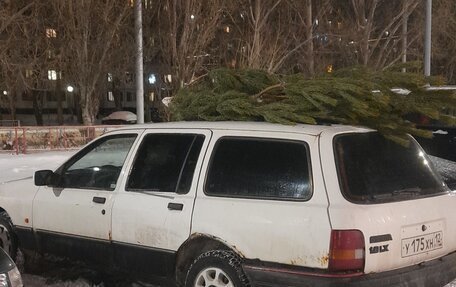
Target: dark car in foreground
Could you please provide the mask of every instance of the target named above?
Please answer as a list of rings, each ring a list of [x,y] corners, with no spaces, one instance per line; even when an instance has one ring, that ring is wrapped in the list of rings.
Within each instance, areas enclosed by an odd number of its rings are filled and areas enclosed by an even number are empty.
[[[6,253],[1,247],[0,250],[0,286],[11,287],[23,287],[22,279],[21,275],[17,267],[14,262]]]

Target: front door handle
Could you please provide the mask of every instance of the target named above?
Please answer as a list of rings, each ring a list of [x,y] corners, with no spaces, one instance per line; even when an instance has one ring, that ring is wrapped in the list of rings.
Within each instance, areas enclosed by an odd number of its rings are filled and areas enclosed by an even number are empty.
[[[183,209],[183,207],[184,205],[180,203],[174,203],[170,202],[169,204],[168,202],[168,209],[171,210],[175,210],[182,211]]]
[[[93,201],[94,203],[103,204],[106,202],[106,198],[104,197],[95,197],[97,196],[93,197]]]

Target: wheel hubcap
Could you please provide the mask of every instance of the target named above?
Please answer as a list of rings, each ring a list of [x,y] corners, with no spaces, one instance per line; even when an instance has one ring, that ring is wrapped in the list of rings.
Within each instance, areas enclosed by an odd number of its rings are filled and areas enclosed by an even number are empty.
[[[218,268],[213,267],[209,267],[209,268],[204,269],[197,275],[194,286],[197,287],[234,287],[233,281],[231,279],[224,271]]]
[[[12,247],[10,235],[7,228],[5,226],[1,225],[0,226],[0,247],[8,253],[8,255],[11,255]]]

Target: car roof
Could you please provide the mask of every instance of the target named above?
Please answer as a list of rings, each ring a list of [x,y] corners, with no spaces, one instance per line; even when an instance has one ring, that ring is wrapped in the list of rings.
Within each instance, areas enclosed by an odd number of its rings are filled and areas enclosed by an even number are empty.
[[[139,124],[122,127],[120,130],[138,129],[199,129],[222,130],[256,131],[275,132],[279,132],[298,133],[316,136],[326,131],[337,134],[337,133],[356,132],[365,132],[370,131],[369,129],[358,127],[342,125],[308,125],[304,124],[288,125],[276,124],[264,122],[252,122],[230,121],[222,122],[196,121],[194,122],[177,122],[155,123]]]

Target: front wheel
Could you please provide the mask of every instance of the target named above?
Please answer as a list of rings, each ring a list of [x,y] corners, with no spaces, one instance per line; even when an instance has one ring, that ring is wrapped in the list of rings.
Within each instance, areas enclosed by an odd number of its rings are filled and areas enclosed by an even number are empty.
[[[246,287],[250,286],[247,277],[242,268],[241,259],[238,255],[231,251],[223,250],[214,250],[201,254],[191,265],[186,277],[185,283],[185,287]]]
[[[11,221],[7,213],[3,211],[4,212],[0,212],[0,247],[14,260],[16,260],[17,250],[17,242],[15,236],[13,232],[12,225]]]

